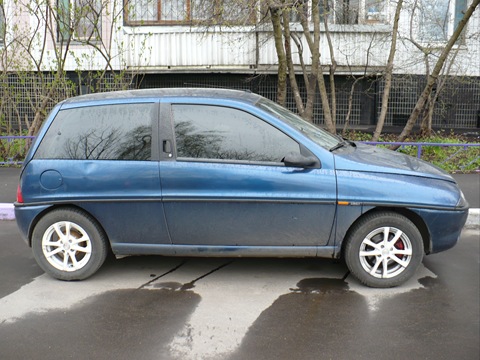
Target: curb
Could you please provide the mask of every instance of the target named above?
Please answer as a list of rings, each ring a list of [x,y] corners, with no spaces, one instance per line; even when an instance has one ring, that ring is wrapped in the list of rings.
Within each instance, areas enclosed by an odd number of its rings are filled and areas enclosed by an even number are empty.
[[[474,209],[469,209],[469,213],[466,224],[465,224],[464,228],[471,229],[480,229],[480,209],[476,208]],[[15,220],[14,205],[9,203],[0,203],[0,220]]]
[[[0,221],[3,220],[15,220],[14,209],[14,205],[10,203],[0,203]]]
[[[13,204],[10,204],[0,203],[0,220],[15,220],[15,213],[13,209]]]
[[[476,208],[477,209],[469,209],[469,213],[466,224],[465,224],[464,228],[471,229],[476,229],[480,228],[480,209]]]

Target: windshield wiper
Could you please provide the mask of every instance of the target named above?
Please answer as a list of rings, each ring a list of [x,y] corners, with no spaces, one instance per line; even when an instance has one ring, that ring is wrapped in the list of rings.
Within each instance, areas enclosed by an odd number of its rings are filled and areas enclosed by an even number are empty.
[[[329,149],[330,152],[332,152],[340,148],[347,146],[348,143],[345,141],[341,141],[343,142],[340,142],[336,145]]]
[[[348,143],[350,145],[354,147],[356,147],[356,146],[355,142],[348,139],[342,137],[342,139],[343,141]]]

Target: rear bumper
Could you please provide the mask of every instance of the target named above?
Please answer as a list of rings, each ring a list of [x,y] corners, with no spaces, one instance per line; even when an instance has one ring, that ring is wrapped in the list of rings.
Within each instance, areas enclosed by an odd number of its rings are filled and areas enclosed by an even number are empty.
[[[25,206],[20,204],[15,203],[14,211],[15,213],[15,218],[22,237],[29,246],[31,246],[30,237],[31,234],[39,216],[42,213],[52,205],[49,205]]]

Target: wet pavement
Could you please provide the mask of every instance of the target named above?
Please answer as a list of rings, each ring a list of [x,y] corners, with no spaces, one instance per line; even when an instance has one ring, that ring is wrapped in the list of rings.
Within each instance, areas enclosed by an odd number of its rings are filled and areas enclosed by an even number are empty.
[[[343,263],[322,259],[191,259],[147,256],[110,260],[93,278],[80,282],[61,282],[48,277],[36,265],[27,246],[17,233],[15,222],[1,221],[0,229],[0,359],[193,359],[379,359],[478,359],[480,331],[479,263],[480,265],[479,230],[465,230],[459,243],[453,248],[443,253],[427,256],[415,277],[404,285],[394,289],[371,289],[360,285],[351,277]]]
[[[391,295],[386,292],[382,294],[377,290],[358,291],[339,279],[304,279],[299,282],[295,291],[280,297],[259,317],[249,330],[239,348],[230,359],[282,359],[288,354],[297,359],[383,359],[479,359],[479,298],[478,233],[464,234],[457,250],[427,257],[423,265],[435,275],[418,278],[420,287]]]
[[[179,359],[183,360],[226,359],[391,359],[480,359],[480,278],[480,229],[465,229],[458,244],[446,252],[427,256],[415,277],[401,287],[381,290],[366,288],[354,280],[343,263],[325,259],[193,259],[147,256],[108,260],[96,275],[82,282],[61,282],[48,277],[35,263],[31,251],[20,237],[15,221],[0,221],[0,359]],[[454,175],[472,208],[480,208],[480,174]],[[14,200],[20,169],[0,169],[0,203],[11,204]]]

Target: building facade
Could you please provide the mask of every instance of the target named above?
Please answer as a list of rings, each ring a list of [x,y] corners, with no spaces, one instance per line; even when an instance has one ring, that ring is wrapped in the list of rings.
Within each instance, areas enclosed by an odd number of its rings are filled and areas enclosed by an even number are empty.
[[[343,126],[352,92],[351,125],[374,125],[379,114],[384,83],[382,79],[390,48],[396,1],[379,0],[144,0],[0,0],[0,71],[15,84],[18,70],[48,74],[63,70],[77,86],[73,93],[92,92],[91,83],[84,80],[93,75],[114,80],[120,74],[129,79],[131,87],[203,86],[249,89],[275,100],[278,61],[268,7],[288,7],[291,32],[300,47],[293,40],[292,50],[298,71],[298,80],[302,88],[301,65],[311,66],[311,57],[301,22],[302,16],[312,22],[312,6],[319,6],[321,38],[320,42],[321,64],[327,77],[334,56],[336,62],[337,124]],[[386,125],[402,126],[408,117],[441,51],[452,34],[472,0],[406,0],[402,8],[394,66],[394,77]],[[433,121],[434,127],[455,128],[480,128],[480,10],[476,9],[444,67],[442,86],[438,94]],[[315,123],[323,124],[323,115],[318,100],[314,113]],[[290,94],[286,104],[294,110],[294,102]],[[327,35],[331,38],[333,49],[329,47]]]

